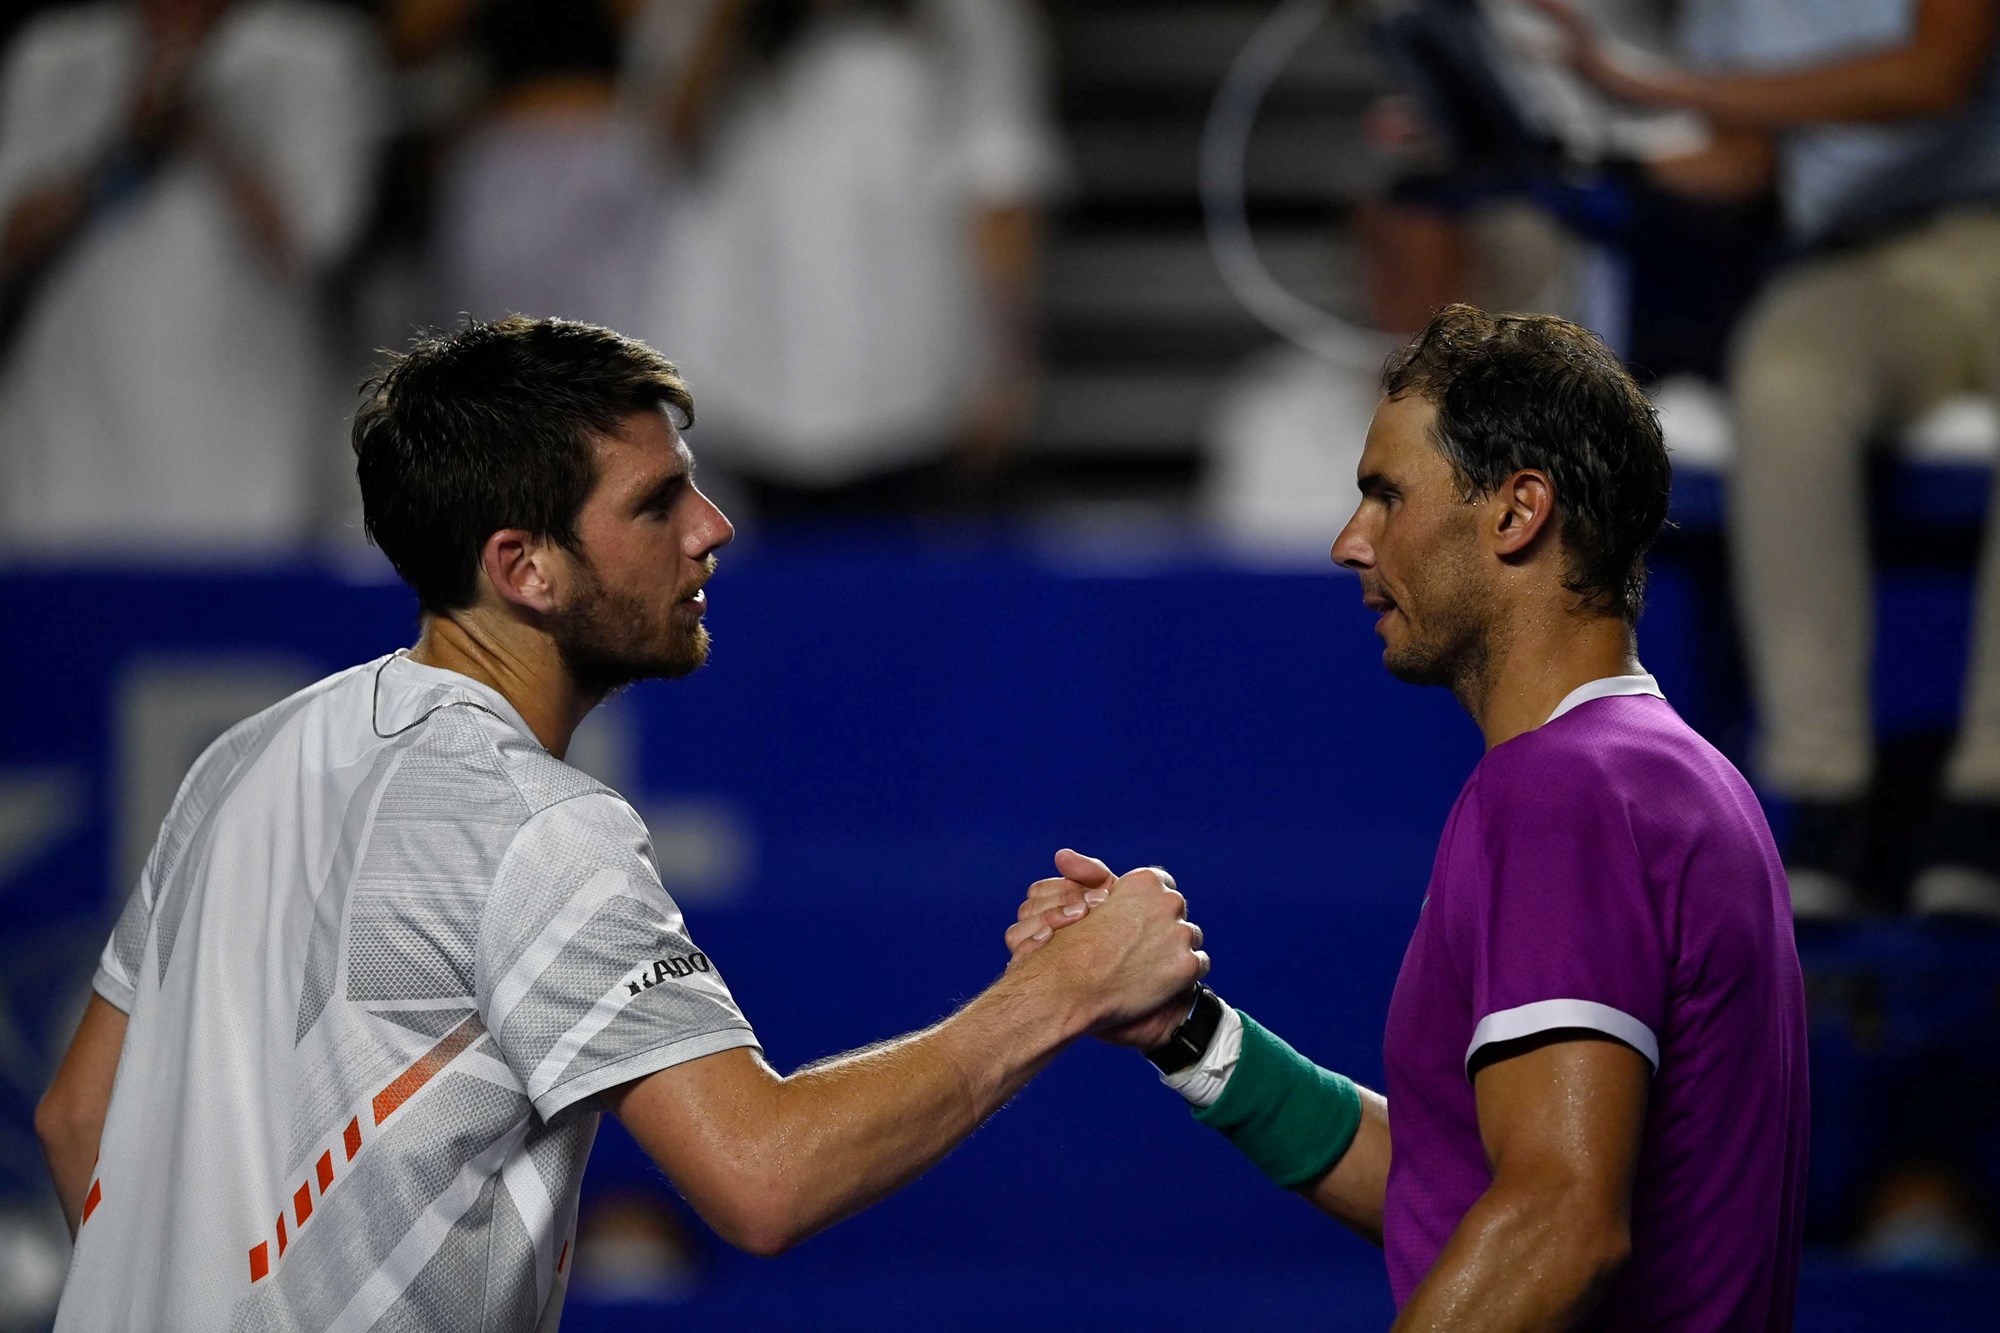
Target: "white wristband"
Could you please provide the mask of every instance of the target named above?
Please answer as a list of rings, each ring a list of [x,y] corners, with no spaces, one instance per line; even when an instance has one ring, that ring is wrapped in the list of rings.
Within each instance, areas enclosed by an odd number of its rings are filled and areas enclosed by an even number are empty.
[[[1219,1098],[1239,1059],[1242,1041],[1242,1022],[1236,1011],[1226,1002],[1220,1002],[1222,1011],[1216,1031],[1206,1050],[1196,1063],[1173,1074],[1161,1074],[1161,1082],[1178,1092],[1196,1108],[1207,1108]]]

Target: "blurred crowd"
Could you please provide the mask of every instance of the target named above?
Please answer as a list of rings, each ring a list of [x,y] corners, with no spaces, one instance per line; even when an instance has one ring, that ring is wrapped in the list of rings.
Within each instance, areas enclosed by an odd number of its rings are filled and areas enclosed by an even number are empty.
[[[142,0],[48,6],[16,22],[0,77],[0,544],[39,556],[183,549],[275,552],[355,528],[342,437],[354,383],[376,347],[399,345],[414,327],[521,310],[605,323],[672,349],[698,390],[703,462],[722,499],[748,518],[990,506],[1035,415],[1044,216],[1069,176],[1055,109],[1048,16],[1027,0]],[[1368,114],[1369,149],[1392,168],[1352,218],[1370,322],[1404,334],[1446,300],[1565,310],[1607,334],[1656,388],[1682,461],[1730,471],[1729,550],[1761,733],[1759,777],[1794,807],[1787,853],[1801,915],[1846,916],[1860,906],[1871,780],[1870,449],[1941,409],[1972,407],[1974,450],[1990,449],[2000,364],[2000,95],[1992,0],[1389,0],[1362,7],[1395,91]],[[1208,511],[1244,538],[1322,544],[1375,396],[1371,367],[1308,359],[1288,372],[1262,367],[1226,394],[1209,432]],[[2000,543],[1986,543],[1963,719],[1913,897],[1926,910],[2000,916]]]
[[[10,548],[54,554],[159,548],[286,550],[347,520],[340,428],[370,348],[403,343],[414,326],[521,311],[596,321],[687,352],[682,367],[701,388],[704,450],[765,510],[842,501],[850,492],[892,502],[969,480],[1019,432],[1034,389],[1030,330],[1041,205],[1064,170],[1049,116],[1043,36],[1021,0],[398,0],[376,6],[253,0],[142,0],[49,7],[16,27],[0,84],[0,211],[4,211],[1,533]]]
[[[1058,121],[1050,8],[1015,0],[141,0],[39,6],[14,17],[0,77],[0,549],[33,559],[191,551],[273,555],[356,531],[344,425],[372,349],[402,344],[414,327],[520,311],[605,323],[668,349],[696,386],[703,479],[733,513],[759,518],[992,508],[1037,420],[1044,237],[1076,174]],[[1958,463],[1991,459],[2000,430],[2000,0],[1382,0],[1357,6],[1392,91],[1367,113],[1368,151],[1390,167],[1349,221],[1362,261],[1354,286],[1375,333],[1408,334],[1446,301],[1558,310],[1603,331],[1656,391],[1679,463],[1726,475],[1728,562],[1760,733],[1755,776],[1792,810],[1784,849],[1799,916],[1846,917],[1862,907],[1879,750],[1871,726],[1873,456],[1955,412]],[[1256,360],[1217,400],[1196,502],[1217,527],[1251,545],[1288,542],[1325,550],[1377,392],[1372,369],[1298,350]],[[1965,704],[1911,892],[1918,910],[2000,918],[2000,546],[1989,530],[1979,569]],[[1890,1179],[1882,1252],[1976,1250],[1976,1229],[1950,1185],[1913,1167]]]
[[[1725,475],[1729,577],[1758,721],[1757,778],[1785,809],[1785,857],[1800,918],[1843,919],[1874,907],[1879,764],[1871,690],[1876,634],[1870,525],[1880,477],[1875,458],[1915,446],[1971,471],[2000,447],[2000,8],[1989,0],[1416,0],[1375,6],[1377,40],[1401,87],[1370,112],[1369,139],[1396,166],[1355,218],[1371,322],[1406,336],[1447,300],[1560,310],[1604,333],[1653,390],[1679,469]],[[1922,913],[2000,918],[2000,538],[1983,543],[1960,728],[1944,767],[1941,794],[1915,846],[1910,904]],[[1339,377],[1311,356],[1246,383],[1223,422],[1218,517],[1244,535],[1310,521],[1295,480],[1325,466],[1325,422],[1358,443],[1377,393],[1365,363]]]

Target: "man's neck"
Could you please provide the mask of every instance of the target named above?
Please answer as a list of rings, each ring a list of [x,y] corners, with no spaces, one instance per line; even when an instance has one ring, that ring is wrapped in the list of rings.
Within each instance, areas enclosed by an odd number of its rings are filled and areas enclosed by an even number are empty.
[[[554,644],[545,636],[512,623],[496,624],[493,618],[475,610],[460,616],[425,615],[421,637],[409,656],[416,662],[462,674],[501,693],[528,724],[538,741],[558,759],[564,756],[575,730],[599,699],[580,692],[570,677]]]
[[[1488,750],[1542,725],[1570,693],[1593,680],[1641,671],[1631,628],[1621,617],[1553,611],[1543,617],[1528,617],[1490,644],[1484,670],[1457,693],[1481,729]]]

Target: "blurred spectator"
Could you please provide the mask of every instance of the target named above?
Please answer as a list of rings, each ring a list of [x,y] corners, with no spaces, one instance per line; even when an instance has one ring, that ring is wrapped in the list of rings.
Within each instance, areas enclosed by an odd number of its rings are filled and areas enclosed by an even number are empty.
[[[701,1285],[703,1265],[700,1241],[668,1203],[641,1190],[613,1188],[594,1200],[579,1219],[576,1235],[575,1291],[597,1300],[670,1302],[685,1299]]]
[[[451,52],[469,57],[479,93],[475,116],[443,155],[430,264],[441,318],[463,312],[488,320],[512,312],[579,319],[642,335],[652,308],[646,284],[661,242],[662,166],[644,123],[621,95],[626,27],[645,0],[399,0],[391,12],[392,44],[400,60],[417,65]]]
[[[1946,1268],[1975,1263],[1988,1253],[1976,1201],[1960,1163],[1910,1162],[1891,1169],[1872,1185],[1865,1207],[1856,1253],[1870,1265],[1899,1268]]]
[[[1207,522],[1238,556],[1266,563],[1324,565],[1335,529],[1329,518],[1352,508],[1358,460],[1380,395],[1380,366],[1369,359],[1343,365],[1301,348],[1281,346],[1259,352],[1230,377],[1206,426],[1200,503]],[[1438,307],[1460,299],[1492,309],[1572,313],[1579,260],[1575,247],[1543,213],[1518,200],[1491,198],[1457,214],[1388,197],[1363,203],[1358,220],[1371,325],[1386,333],[1413,334]]]
[[[1698,70],[1640,69],[1618,59],[1562,4],[1544,2],[1566,25],[1576,66],[1607,89],[1637,103],[1692,108],[1722,125],[1776,136],[1780,197],[1799,258],[1761,296],[1734,341],[1732,376],[1739,458],[1731,497],[1735,579],[1761,717],[1763,778],[1798,805],[1785,856],[1800,915],[1842,915],[1854,909],[1866,843],[1865,798],[1875,760],[1868,686],[1872,627],[1864,450],[1872,437],[1961,392],[2000,392],[2000,85],[1995,0],[1693,0],[1686,13],[1688,48]],[[1918,909],[2000,915],[2000,540],[1993,525],[1986,543],[1964,717],[1913,899]]]
[[[319,4],[144,0],[50,11],[20,31],[0,77],[0,336],[7,338],[0,382],[0,537],[16,549],[72,551],[113,545],[284,546],[305,538],[313,511],[315,415],[327,370],[315,323],[314,278],[347,247],[362,214],[383,116],[373,35],[358,15]]]
[[[659,269],[660,334],[696,385],[706,460],[740,474],[754,509],[770,515],[902,507],[952,501],[996,472],[1030,420],[1037,378],[1033,330],[1042,206],[1063,171],[1045,89],[1042,41],[1033,9],[1021,0],[660,0],[650,25],[651,59],[664,73],[666,126],[692,169],[679,185],[671,240]]]

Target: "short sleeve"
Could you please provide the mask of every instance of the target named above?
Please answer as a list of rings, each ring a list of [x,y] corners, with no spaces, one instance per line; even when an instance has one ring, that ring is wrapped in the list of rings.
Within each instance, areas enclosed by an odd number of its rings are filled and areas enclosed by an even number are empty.
[[[1618,795],[1579,767],[1564,773],[1550,767],[1485,774],[1474,796],[1474,818],[1461,824],[1453,860],[1462,877],[1447,908],[1460,969],[1469,981],[1473,1026],[1465,1056],[1468,1071],[1480,1048],[1561,1029],[1592,1029],[1632,1046],[1658,1070],[1669,968],[1665,935],[1630,820]]]
[[[150,930],[152,893],[150,861],[135,886],[102,953],[92,982],[93,990],[121,1011],[129,1014],[134,1007],[145,942]]]
[[[758,1044],[712,960],[691,941],[681,913],[660,883],[644,824],[625,802],[601,791],[561,802],[524,823],[503,859],[480,925],[476,979],[478,1007],[496,1045],[544,1120],[588,1096],[670,1066],[728,1049]]]

